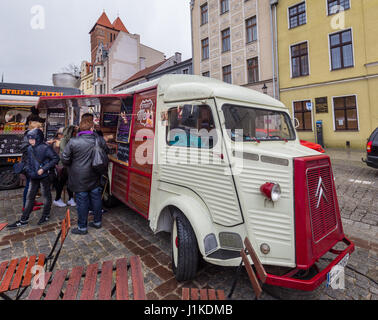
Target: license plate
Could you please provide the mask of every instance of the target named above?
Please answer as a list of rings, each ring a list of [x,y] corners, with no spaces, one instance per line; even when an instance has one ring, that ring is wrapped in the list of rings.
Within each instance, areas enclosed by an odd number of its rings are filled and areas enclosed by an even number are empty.
[[[333,267],[327,275],[327,287],[331,287],[335,289],[343,289],[344,287],[344,269],[346,266],[348,262],[349,258],[349,253],[345,255],[345,256],[338,264]]]

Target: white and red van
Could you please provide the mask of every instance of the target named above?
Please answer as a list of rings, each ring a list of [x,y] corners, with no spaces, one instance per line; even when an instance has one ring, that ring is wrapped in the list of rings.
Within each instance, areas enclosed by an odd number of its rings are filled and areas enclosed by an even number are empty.
[[[241,261],[240,252],[243,248],[243,240],[248,237],[259,259],[268,272],[266,283],[273,285],[309,291],[313,290],[325,281],[331,269],[340,263],[344,264],[355,245],[344,236],[330,158],[326,155],[302,146],[294,127],[287,108],[280,102],[268,96],[246,88],[203,77],[184,75],[167,75],[157,80],[139,85],[114,95],[67,97],[63,99],[77,100],[76,105],[90,105],[97,102],[101,105],[100,126],[105,136],[114,137],[113,152],[110,156],[109,185],[105,199],[107,203],[114,197],[147,219],[154,233],[171,232],[173,271],[179,281],[195,278],[200,257],[210,263],[225,266],[238,266]],[[316,269],[316,264],[328,251],[336,256],[323,270]],[[315,270],[313,277],[304,279],[297,276],[307,270]],[[343,248],[334,249],[337,244]]]

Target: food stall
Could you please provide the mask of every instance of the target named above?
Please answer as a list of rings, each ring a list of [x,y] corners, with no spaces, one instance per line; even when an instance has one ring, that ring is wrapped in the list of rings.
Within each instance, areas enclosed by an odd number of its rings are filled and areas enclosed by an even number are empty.
[[[69,125],[79,125],[82,115],[86,113],[93,113],[97,130],[101,131],[104,137],[107,141],[108,146],[111,151],[111,157],[115,160],[127,165],[128,159],[127,146],[129,142],[130,128],[132,109],[132,100],[126,95],[116,95],[96,96],[84,96],[50,97],[41,98],[38,103],[37,108],[42,114],[46,115],[46,119],[45,130],[47,139],[53,138],[59,128]]]
[[[20,185],[20,177],[13,173],[13,165],[21,160],[22,154],[20,150],[21,143],[23,139],[26,126],[26,119],[30,113],[31,107],[37,103],[38,98],[12,97],[10,100],[9,97],[0,96],[0,190],[4,190],[16,188]]]
[[[19,175],[13,172],[13,165],[21,160],[22,155],[20,148],[26,128],[26,122],[27,118],[31,113],[31,109],[37,105],[40,97],[60,97],[69,94],[76,94],[80,92],[78,89],[70,88],[63,88],[48,86],[8,83],[1,82],[0,85],[0,190],[14,189],[20,186],[20,179]],[[46,119],[46,114],[41,113],[40,116]]]
[[[63,97],[45,97],[40,99],[37,107],[40,112],[46,115],[46,131],[48,137],[52,137],[54,133],[63,122],[58,122],[63,120],[63,114],[65,111],[65,117],[66,125],[79,125],[82,115],[86,113],[93,113],[95,121],[95,129],[101,133],[106,141],[110,151],[109,155],[110,163],[109,170],[110,174],[103,177],[107,181],[111,180],[113,163],[117,168],[117,174],[118,180],[113,183],[117,184],[114,187],[115,192],[124,193],[126,189],[127,174],[129,165],[129,159],[133,105],[133,95],[108,94],[110,95],[71,96]],[[116,198],[110,197],[109,186],[106,182],[103,195],[104,204],[110,206]]]

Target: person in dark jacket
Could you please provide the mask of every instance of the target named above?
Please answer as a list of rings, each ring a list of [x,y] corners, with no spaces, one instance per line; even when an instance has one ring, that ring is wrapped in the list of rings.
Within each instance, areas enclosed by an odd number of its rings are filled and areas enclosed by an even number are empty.
[[[49,170],[54,168],[59,161],[59,156],[51,147],[44,142],[44,137],[43,132],[39,129],[34,129],[27,133],[27,137],[30,145],[27,150],[27,155],[26,172],[30,180],[30,184],[25,209],[20,220],[8,226],[8,228],[17,228],[28,224],[30,213],[32,212],[35,200],[39,188],[41,185],[42,194],[44,198],[44,207],[41,219],[39,220],[38,225],[46,223],[49,219],[51,209],[52,201],[49,177]]]
[[[75,191],[78,216],[78,228],[73,229],[71,233],[82,235],[87,234],[89,206],[94,211],[94,221],[88,225],[99,230],[102,225],[102,198],[101,175],[95,172],[92,167],[92,152],[98,139],[99,145],[106,150],[106,144],[103,138],[94,133],[94,123],[89,119],[83,119],[80,124],[79,131],[75,138],[70,139],[63,152],[61,159],[62,163],[68,167],[68,186],[74,193]]]
[[[27,136],[28,132],[29,132],[34,129],[38,129],[42,130],[43,125],[39,122],[35,121],[30,121],[28,126],[28,130],[25,132],[22,143],[21,142],[20,150],[22,154],[22,157],[21,162],[23,162],[26,166],[27,158],[27,150],[29,146],[29,142]],[[24,189],[23,198],[23,212],[25,209],[27,195],[29,188],[30,183],[30,179],[27,175],[25,171],[22,173],[25,175],[26,179],[26,184]],[[33,211],[36,211],[41,209],[41,207],[42,203],[36,202],[34,204]]]

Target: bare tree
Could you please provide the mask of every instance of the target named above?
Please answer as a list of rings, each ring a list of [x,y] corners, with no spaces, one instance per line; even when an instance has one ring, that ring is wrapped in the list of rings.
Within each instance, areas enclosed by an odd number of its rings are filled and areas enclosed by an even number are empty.
[[[75,63],[70,63],[69,65],[63,68],[62,67],[62,72],[71,74],[72,75],[76,77],[76,78],[80,78],[81,68],[77,65],[73,64]]]

